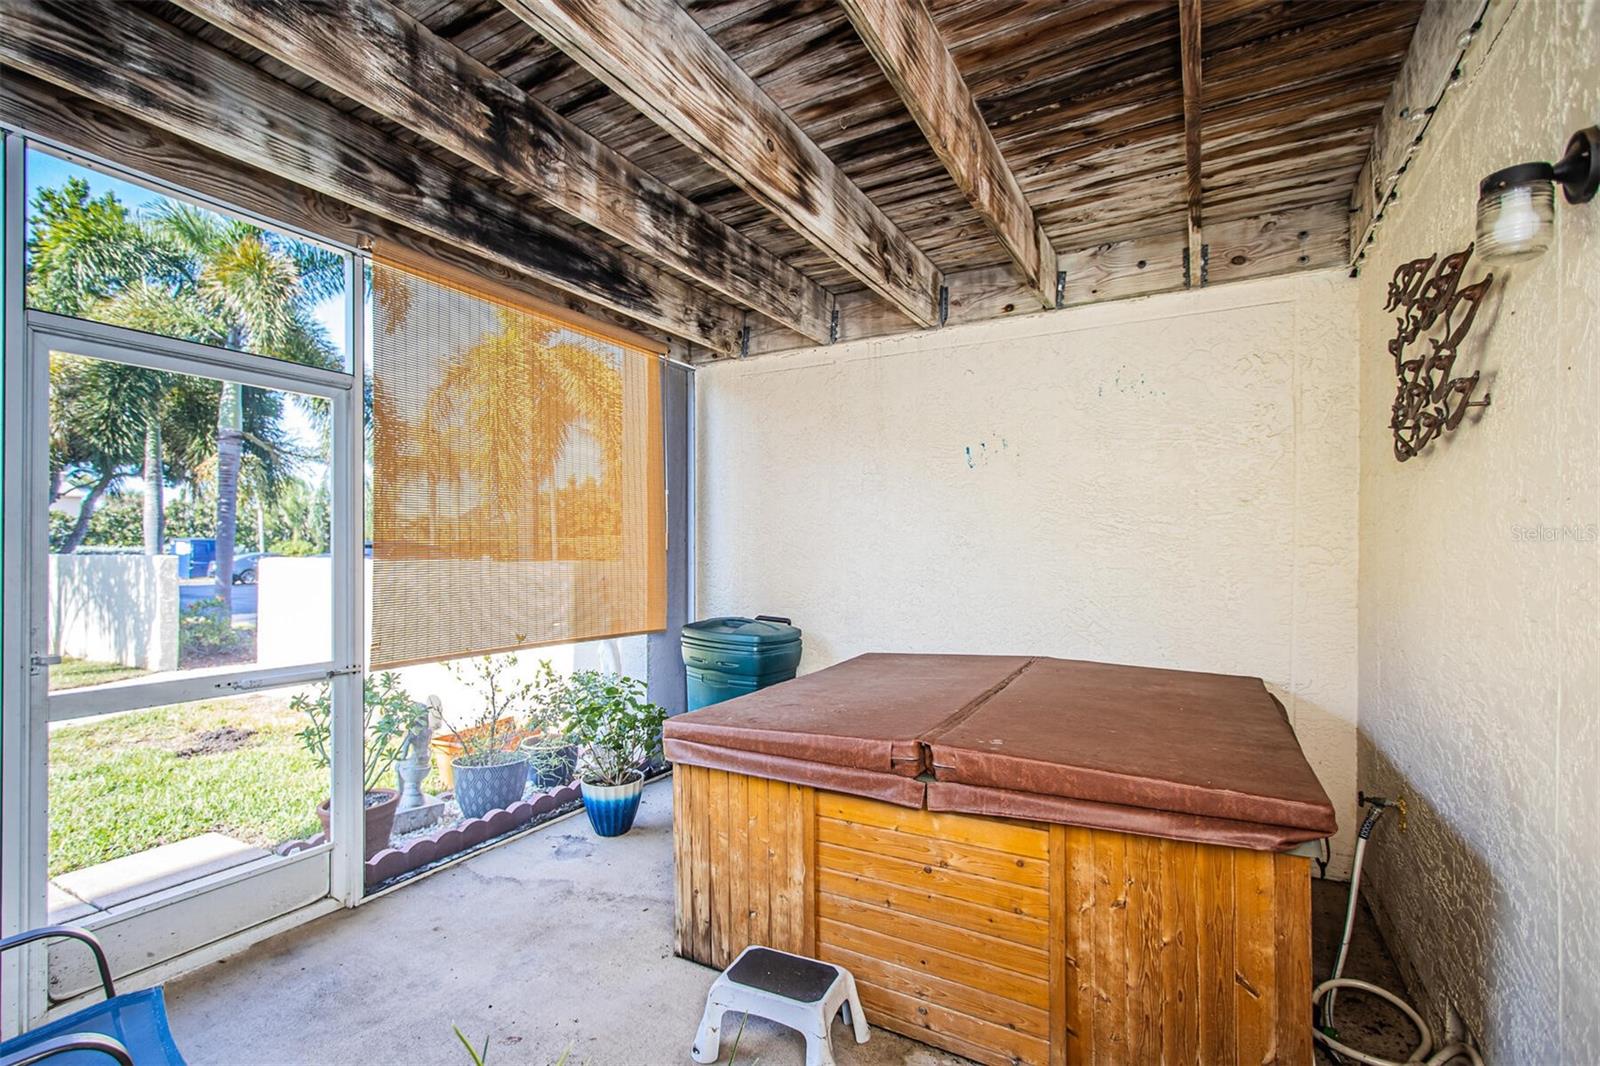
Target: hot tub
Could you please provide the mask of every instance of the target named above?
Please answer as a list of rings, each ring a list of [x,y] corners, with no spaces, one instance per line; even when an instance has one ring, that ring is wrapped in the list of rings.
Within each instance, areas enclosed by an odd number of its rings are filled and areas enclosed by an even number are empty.
[[[873,654],[668,721],[665,753],[675,765],[676,949],[681,956],[721,968],[752,942],[822,958],[853,970],[871,1021],[984,1063],[1109,1061],[1310,1062],[1310,870],[1302,846],[1335,830],[1333,808],[1303,756],[1285,712],[1258,679],[1034,657]]]

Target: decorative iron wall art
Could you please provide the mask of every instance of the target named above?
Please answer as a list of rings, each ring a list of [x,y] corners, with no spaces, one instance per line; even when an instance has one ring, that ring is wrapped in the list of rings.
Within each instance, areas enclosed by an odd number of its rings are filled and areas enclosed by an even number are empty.
[[[1394,362],[1397,386],[1390,426],[1393,432],[1395,456],[1401,463],[1416,455],[1443,432],[1457,428],[1468,408],[1488,406],[1491,397],[1472,398],[1480,379],[1479,371],[1463,377],[1451,377],[1459,348],[1467,336],[1494,278],[1492,273],[1472,285],[1459,285],[1475,246],[1471,245],[1440,260],[1437,254],[1399,265],[1389,286],[1386,310],[1398,310],[1397,334],[1387,345]]]

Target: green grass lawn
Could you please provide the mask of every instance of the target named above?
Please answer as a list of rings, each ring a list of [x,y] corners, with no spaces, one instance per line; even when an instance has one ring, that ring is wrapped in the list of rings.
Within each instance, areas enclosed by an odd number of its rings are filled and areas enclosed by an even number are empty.
[[[60,725],[50,732],[49,771],[49,874],[53,876],[214,830],[264,848],[321,831],[314,808],[329,793],[329,771],[317,768],[294,735],[306,724],[303,717],[289,710],[287,696],[272,695],[199,702],[128,713],[79,725]],[[180,755],[181,750],[205,747],[199,734],[228,727],[255,731],[235,748]]]
[[[118,663],[100,662],[63,657],[62,661],[50,668],[50,689],[56,691],[124,680],[146,674],[147,670]]]

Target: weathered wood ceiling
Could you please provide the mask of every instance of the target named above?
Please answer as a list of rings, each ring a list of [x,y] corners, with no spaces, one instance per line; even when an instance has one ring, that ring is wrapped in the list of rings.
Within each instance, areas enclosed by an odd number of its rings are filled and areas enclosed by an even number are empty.
[[[1422,7],[1413,0],[927,0],[933,22],[1037,225],[1045,251],[1060,258],[1065,304],[1346,262],[1351,195]],[[863,284],[864,271],[773,206],[772,200],[663,128],[530,28],[542,9],[591,7],[580,0],[392,0],[396,7],[696,206],[706,217],[749,240],[736,246],[780,261],[753,283],[711,277],[612,224],[602,233],[508,179],[493,155],[444,146],[343,92],[244,43],[245,31],[210,24],[231,0],[182,0],[141,9],[380,131],[391,143],[482,184],[533,217],[548,217],[602,249],[633,255],[749,315],[745,351],[771,350],[819,340],[822,300],[837,308],[839,338],[915,328],[916,277],[905,300]],[[937,271],[934,280],[948,288],[948,321],[1038,310],[1050,297],[1028,287],[1025,240],[1000,237],[947,167],[952,148],[937,153],[903,97],[906,78],[885,76],[886,43],[869,48],[853,23],[895,5],[847,0],[683,0],[687,14]],[[776,315],[760,294],[777,276],[794,303]],[[1180,10],[1195,17],[1200,48],[1180,43]],[[0,57],[50,81],[37,58]],[[648,325],[683,336],[663,315]],[[1191,89],[1186,128],[1185,67]]]

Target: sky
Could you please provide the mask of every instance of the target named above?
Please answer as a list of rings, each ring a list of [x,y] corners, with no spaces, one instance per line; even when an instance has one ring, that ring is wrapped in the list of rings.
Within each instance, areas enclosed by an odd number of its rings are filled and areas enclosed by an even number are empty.
[[[91,198],[96,198],[107,192],[112,193],[136,215],[142,209],[166,199],[175,199],[166,194],[62,159],[46,152],[30,149],[26,157],[26,197],[31,205],[37,189],[62,186],[68,178],[79,177],[89,182]],[[324,326],[335,349],[347,361],[344,321],[345,297],[341,292],[319,302],[312,308],[312,316]],[[290,402],[284,404],[283,426],[292,440],[304,449],[315,449],[319,436],[299,404]],[[124,491],[142,491],[142,483],[136,479],[124,479]],[[301,471],[302,476],[314,481],[321,476],[320,470],[309,467]],[[300,239],[283,234],[288,241]]]
[[[174,197],[65,160],[44,151],[30,149],[26,157],[26,195],[30,205],[37,189],[63,185],[69,177],[79,177],[89,182],[92,199],[110,191],[136,215],[141,208]],[[344,311],[345,301],[343,294],[336,294],[317,303],[312,310],[313,317],[324,326],[337,352],[347,361],[349,356],[345,349]],[[287,239],[299,241],[298,237],[279,234]]]

